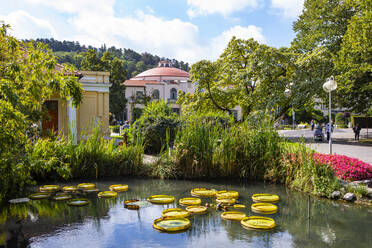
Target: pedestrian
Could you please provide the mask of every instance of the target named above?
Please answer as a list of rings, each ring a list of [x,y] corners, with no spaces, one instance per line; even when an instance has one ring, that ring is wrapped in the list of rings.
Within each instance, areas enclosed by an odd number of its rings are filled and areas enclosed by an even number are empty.
[[[332,123],[327,123],[325,128],[326,130],[327,137],[327,141],[329,141],[331,135],[331,131],[332,133],[334,128],[333,123],[333,121],[330,122]]]
[[[125,129],[129,128],[129,122],[127,121],[125,121],[123,127],[123,129]]]
[[[361,127],[358,125],[360,124],[356,124],[353,128],[353,129],[355,136],[355,140],[359,140],[360,130],[361,132]]]
[[[314,120],[311,120],[310,126],[311,124],[311,129],[313,132],[315,125],[315,124]]]
[[[125,121],[123,127],[122,133],[123,139],[123,144],[126,145],[128,144],[128,130],[126,130],[130,128],[129,123],[128,121]]]

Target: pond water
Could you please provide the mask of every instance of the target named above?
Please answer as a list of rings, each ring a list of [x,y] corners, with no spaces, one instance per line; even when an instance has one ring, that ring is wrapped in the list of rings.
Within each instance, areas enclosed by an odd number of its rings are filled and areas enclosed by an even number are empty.
[[[308,220],[308,196],[302,193],[290,191],[283,186],[260,183],[242,184],[219,182],[182,181],[127,179],[106,181],[93,181],[101,191],[107,190],[109,185],[121,183],[129,185],[129,191],[120,193],[116,199],[97,199],[95,194],[88,197],[92,202],[87,206],[81,207],[72,207],[63,202],[44,200],[31,201],[25,204],[10,205],[0,210],[0,247],[32,247],[49,248],[66,247],[70,248],[79,247],[91,248],[100,247],[230,247],[351,247],[372,247],[372,208],[332,201],[323,199],[311,198],[310,203],[311,220]],[[167,208],[178,207],[185,208],[177,204],[179,198],[190,197],[190,190],[197,187],[214,188],[218,190],[237,190],[240,194],[239,203],[247,205],[246,209],[238,210],[245,212],[247,216],[258,215],[251,212],[250,207],[252,203],[251,196],[255,193],[274,193],[280,195],[280,200],[277,204],[279,208],[278,213],[267,216],[275,219],[277,225],[275,229],[267,231],[248,230],[243,228],[239,222],[225,220],[220,217],[221,211],[210,208],[207,214],[191,216],[191,228],[182,233],[172,234],[158,232],[152,228],[153,220],[160,217],[163,210]],[[150,204],[137,210],[128,210],[123,207],[124,200],[135,199],[143,200],[154,194],[168,194],[176,197],[175,203],[164,205],[156,205]],[[215,200],[203,198],[203,204]],[[39,188],[32,188],[36,193]]]

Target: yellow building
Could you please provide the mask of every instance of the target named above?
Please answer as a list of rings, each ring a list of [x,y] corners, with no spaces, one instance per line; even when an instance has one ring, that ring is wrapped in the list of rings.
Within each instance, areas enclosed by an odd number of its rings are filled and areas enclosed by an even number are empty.
[[[81,83],[83,90],[82,102],[78,108],[73,107],[70,101],[64,102],[56,96],[45,102],[45,106],[48,111],[48,117],[43,119],[41,126],[43,131],[52,130],[62,135],[67,135],[69,128],[77,141],[83,132],[89,133],[92,127],[97,124],[101,124],[103,134],[109,134],[109,88],[111,85],[109,81],[110,72],[94,71],[78,71],[81,75],[79,82]]]

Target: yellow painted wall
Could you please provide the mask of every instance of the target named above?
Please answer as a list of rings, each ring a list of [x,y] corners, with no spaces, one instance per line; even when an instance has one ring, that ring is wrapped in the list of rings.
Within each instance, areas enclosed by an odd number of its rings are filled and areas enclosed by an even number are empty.
[[[102,131],[105,135],[109,133],[109,93],[95,92],[83,92],[83,97],[82,102],[77,110],[77,132],[79,137],[82,132],[89,134],[94,126],[98,124],[101,124]]]

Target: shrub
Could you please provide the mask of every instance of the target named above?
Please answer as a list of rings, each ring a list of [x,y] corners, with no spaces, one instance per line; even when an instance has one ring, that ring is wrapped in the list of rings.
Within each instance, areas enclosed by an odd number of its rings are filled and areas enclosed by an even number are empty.
[[[209,178],[220,177],[255,179],[263,179],[266,170],[280,162],[280,150],[279,143],[281,139],[273,129],[270,121],[266,122],[256,122],[256,127],[253,129],[245,122],[241,124],[230,126],[216,125],[211,122],[199,122],[187,122],[177,134],[174,147],[174,153],[178,169],[182,171],[180,174],[187,178],[201,178],[205,177]]]
[[[279,167],[275,168],[277,171],[272,171],[267,174],[267,178],[277,180],[291,188],[321,196],[330,197],[333,191],[339,189],[340,186],[337,180],[334,176],[334,172],[328,164],[318,164],[313,160],[312,153],[304,146],[300,147],[290,146],[285,149],[289,149],[284,153],[282,162]]]
[[[85,140],[82,135],[79,144],[73,144],[71,136],[69,141],[63,139],[59,140],[47,139],[39,139],[37,143],[29,148],[29,155],[31,167],[31,177],[39,182],[51,180],[61,180],[73,178],[77,179],[82,178],[93,178],[115,176],[124,176],[136,174],[141,169],[143,149],[141,143],[136,143],[130,146],[122,146],[116,147],[113,140],[109,141],[104,139],[100,133],[99,127],[95,127],[90,135]]]
[[[134,136],[138,136],[142,138],[144,145],[145,152],[148,154],[158,154],[161,150],[163,145],[171,145],[173,143],[176,131],[180,124],[180,121],[177,115],[173,113],[170,107],[163,101],[157,101],[151,103],[143,110],[143,114],[140,119],[137,120],[134,125],[135,129]],[[169,139],[168,144],[166,144],[166,135],[169,131]]]
[[[59,180],[68,179],[72,177],[70,165],[74,155],[74,144],[66,141],[62,139],[61,140],[49,138],[40,138],[28,151],[29,156],[31,172],[31,177],[39,182],[43,181],[52,180]]]
[[[145,153],[150,154],[158,154],[161,150],[162,146],[166,143],[166,133],[169,132],[170,137],[169,141],[171,146],[172,142],[173,143],[176,131],[180,124],[179,118],[162,116],[158,117],[143,115],[135,124],[135,128],[136,130],[135,135],[140,137],[143,139],[144,145]]]
[[[345,119],[345,115],[344,117],[343,113],[337,113],[335,116],[335,125],[339,126],[337,127],[341,127],[343,128],[347,127],[346,121]]]

